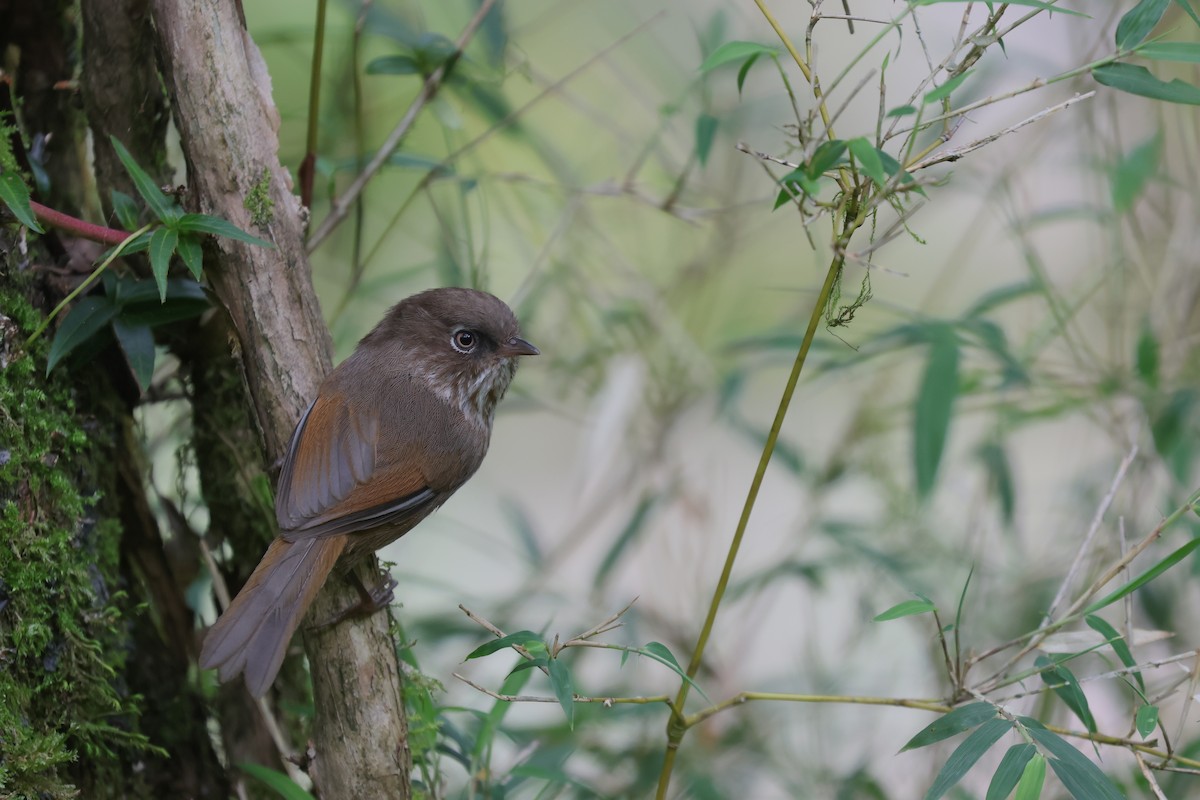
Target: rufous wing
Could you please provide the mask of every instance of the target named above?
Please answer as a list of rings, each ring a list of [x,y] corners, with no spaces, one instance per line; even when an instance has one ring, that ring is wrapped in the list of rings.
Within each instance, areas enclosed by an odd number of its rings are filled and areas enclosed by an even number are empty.
[[[421,453],[390,448],[386,459],[381,458],[379,447],[380,420],[378,409],[357,407],[352,409],[341,392],[320,396],[306,411],[293,436],[281,470],[276,507],[277,519],[284,538],[292,541],[306,537],[347,533],[403,522],[405,518],[422,516],[439,495],[429,484],[421,468]]]

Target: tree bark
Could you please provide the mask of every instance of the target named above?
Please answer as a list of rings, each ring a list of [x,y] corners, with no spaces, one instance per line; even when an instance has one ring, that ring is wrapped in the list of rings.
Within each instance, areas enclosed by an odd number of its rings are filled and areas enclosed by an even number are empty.
[[[316,299],[304,247],[301,209],[278,158],[277,117],[264,62],[243,26],[234,0],[154,0],[153,9],[166,81],[174,99],[174,112],[188,169],[187,204],[191,209],[221,217],[276,244],[272,250],[219,238],[206,247],[206,276],[237,329],[242,359],[270,463],[281,457],[295,424],[330,366],[331,342]],[[314,777],[324,798],[407,798],[409,766],[399,672],[385,614],[348,621],[305,638],[314,685]],[[353,604],[358,596],[348,584],[335,578],[320,592],[310,619]]]

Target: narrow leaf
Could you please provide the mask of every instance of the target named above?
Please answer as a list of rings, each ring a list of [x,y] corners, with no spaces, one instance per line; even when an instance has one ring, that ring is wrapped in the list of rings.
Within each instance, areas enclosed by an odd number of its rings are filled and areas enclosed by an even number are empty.
[[[1114,784],[1099,768],[1072,745],[1044,727],[1040,722],[1028,717],[1020,717],[1019,721],[1037,743],[1041,744],[1054,758],[1050,762],[1050,766],[1076,800],[1124,800],[1123,796]]]
[[[1153,705],[1141,705],[1137,710],[1135,714],[1135,726],[1140,736],[1144,739],[1150,736],[1154,731],[1158,724],[1159,711],[1157,706]]]
[[[920,731],[904,745],[900,752],[921,748],[946,739],[970,729],[998,716],[996,708],[989,703],[977,702],[961,706],[938,718]]]
[[[910,600],[895,605],[874,617],[872,621],[877,622],[888,621],[904,617],[936,611],[936,606],[928,600]]]
[[[741,95],[745,81],[749,71],[759,58],[761,54],[756,53],[745,60],[738,71],[736,81],[739,96]]]
[[[1175,0],[1176,4],[1183,8],[1186,13],[1197,27],[1200,27],[1200,17],[1190,4],[1189,0]]]
[[[151,329],[148,325],[130,324],[119,316],[111,321],[114,332],[129,366],[143,393],[148,389],[152,381],[155,363],[155,348],[154,337]]]
[[[197,281],[201,280],[203,269],[203,263],[202,248],[198,240],[193,235],[183,234],[178,237],[177,246],[177,251],[187,267]]]
[[[549,675],[555,695],[564,711],[567,719],[569,728],[573,728],[574,704],[574,691],[571,673],[564,663],[558,657],[549,661]]]
[[[1023,776],[1031,759],[1037,754],[1036,747],[1028,742],[1012,746],[1008,749],[994,773],[984,800],[1006,800]]]
[[[655,497],[647,496],[641,500],[623,529],[602,559],[593,581],[594,586],[599,587],[606,579],[636,537],[643,529],[651,511],[655,504]]]
[[[1021,777],[1014,800],[1039,800],[1044,783],[1046,771],[1046,758],[1039,753],[1033,756],[1026,766]]]
[[[1062,7],[1046,0],[1007,0],[1006,5],[1036,8],[1054,13],[1060,13],[1066,15],[1090,18],[1087,14]],[[957,3],[964,4],[974,0],[911,0],[912,5],[921,6],[948,3]]]
[[[742,41],[733,41],[722,44],[708,56],[699,68],[701,72],[707,72],[721,65],[765,54],[773,54],[777,52],[776,48],[758,43]]]
[[[1152,388],[1157,388],[1159,381],[1160,347],[1156,334],[1148,320],[1144,320],[1141,328],[1136,346],[1135,363],[1135,371],[1144,384]]]
[[[1092,614],[1129,594],[1153,580],[1192,553],[1200,544],[1200,538],[1193,538],[1146,572],[1110,594],[1090,605],[1081,612],[1085,615]]]
[[[105,296],[88,296],[80,300],[62,321],[49,350],[46,370],[47,374],[65,357],[98,332],[114,318],[119,309]]]
[[[135,187],[157,218],[165,224],[172,224],[179,218],[179,210],[161,190],[154,181],[139,165],[122,143],[114,136],[110,136],[110,140],[118,156],[134,183]]]
[[[534,642],[542,643],[540,635],[531,631],[523,630],[485,643],[477,648],[467,655],[464,661],[483,657],[513,646],[520,646],[528,648],[529,643]]]
[[[179,234],[176,230],[163,227],[155,230],[151,237],[149,245],[149,254],[152,272],[159,288],[160,300],[165,301],[167,275],[172,257],[176,248]]]
[[[298,785],[285,774],[257,764],[249,763],[242,763],[237,766],[242,771],[261,782],[274,791],[285,800],[316,800],[314,796]]]
[[[1136,50],[1138,55],[1152,60],[1200,63],[1200,43],[1190,42],[1181,42],[1162,41],[1148,43]]]
[[[111,195],[113,209],[119,223],[128,231],[133,231],[140,227],[139,221],[139,209],[131,196],[113,188]]]
[[[697,158],[702,167],[706,164],[718,126],[718,119],[712,115],[704,113],[697,118],[695,129]]]
[[[949,757],[925,795],[925,800],[938,800],[963,777],[978,760],[1006,733],[1012,729],[1011,723],[1001,718],[995,718],[984,723],[967,737]]]
[[[918,496],[927,498],[932,491],[947,438],[958,390],[959,345],[956,335],[949,326],[941,325],[932,330],[928,359],[915,402],[914,421],[914,462]]]
[[[1097,729],[1094,718],[1090,711],[1087,699],[1077,679],[1069,669],[1045,656],[1039,656],[1035,661],[1035,665],[1040,668],[1042,677],[1047,686],[1055,692],[1080,720],[1090,732],[1095,733]]]
[[[828,170],[844,162],[844,155],[847,148],[846,141],[836,139],[822,143],[817,147],[805,170],[808,177],[815,180]]]
[[[1110,173],[1111,196],[1114,208],[1118,213],[1125,213],[1131,210],[1147,184],[1156,174],[1160,160],[1162,145],[1161,135],[1156,134],[1132,150],[1115,164]]]
[[[953,77],[949,80],[924,95],[923,103],[928,104],[936,102],[946,98],[956,89],[972,74],[973,70],[968,70]]]
[[[1136,6],[1122,16],[1117,27],[1115,37],[1116,44],[1119,50],[1131,50],[1145,39],[1162,18],[1171,0],[1142,0]]]
[[[1113,63],[1094,68],[1091,75],[1099,83],[1132,94],[1180,104],[1200,105],[1200,88],[1177,79],[1167,82],[1160,80],[1143,66],[1124,63]]]
[[[19,221],[28,228],[38,233],[44,233],[32,211],[30,203],[31,197],[28,189],[21,177],[16,171],[9,170],[0,175],[0,202],[4,203]]]
[[[192,232],[210,234],[265,247],[275,247],[272,243],[245,232],[226,220],[202,214],[186,214],[180,218],[177,227],[180,232]]]
[[[421,71],[416,61],[409,56],[396,54],[378,57],[367,63],[365,70],[366,74],[370,75],[391,74],[395,75],[406,74],[417,74]]]
[[[1015,514],[1015,493],[1013,477],[1007,451],[997,442],[987,442],[978,449],[980,459],[983,463],[989,479],[989,483],[997,497],[1003,519],[1006,525],[1012,525]]]
[[[1136,666],[1136,662],[1126,641],[1112,625],[1102,618],[1089,614],[1085,619],[1086,624],[1105,638],[1125,667],[1130,668]],[[1132,673],[1142,692],[1146,691],[1145,682],[1139,670]]]
[[[879,153],[871,142],[864,137],[859,137],[846,142],[851,153],[858,162],[863,171],[879,186],[883,186],[886,182],[886,175]]]
[[[893,117],[898,117],[916,114],[918,109],[911,105],[904,105],[892,109],[887,112],[885,116],[890,118]]]

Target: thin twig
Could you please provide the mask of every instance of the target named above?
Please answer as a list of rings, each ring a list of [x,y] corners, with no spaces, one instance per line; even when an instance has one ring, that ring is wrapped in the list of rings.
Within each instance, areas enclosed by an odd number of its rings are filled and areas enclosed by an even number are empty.
[[[452,673],[453,677],[482,693],[495,699],[506,702],[541,703],[547,703],[556,704],[560,702],[556,697],[529,695],[511,695],[499,693],[486,688],[458,673]],[[595,697],[573,694],[574,702],[602,704],[606,707],[623,704],[635,704],[639,705],[661,703],[670,703],[670,697],[666,695],[638,697]]]

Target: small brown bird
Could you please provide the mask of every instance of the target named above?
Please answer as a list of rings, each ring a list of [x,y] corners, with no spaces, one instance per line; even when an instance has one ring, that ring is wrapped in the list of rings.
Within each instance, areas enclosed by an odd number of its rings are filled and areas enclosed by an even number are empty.
[[[222,682],[243,673],[251,695],[261,696],[274,680],[293,632],[336,563],[374,551],[402,536],[435,510],[476,472],[488,448],[495,408],[516,372],[517,357],[538,354],[538,349],[521,337],[517,319],[503,301],[487,293],[461,288],[445,288],[423,292],[399,302],[323,382],[315,400],[298,423],[283,462],[276,499],[276,515],[280,532],[239,594],[205,637],[200,658],[201,668],[218,668]]]

